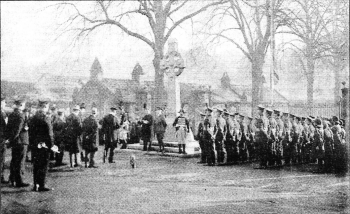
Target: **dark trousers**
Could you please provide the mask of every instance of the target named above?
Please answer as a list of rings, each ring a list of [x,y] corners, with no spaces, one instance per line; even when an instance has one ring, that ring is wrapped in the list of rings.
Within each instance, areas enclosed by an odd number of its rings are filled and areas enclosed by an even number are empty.
[[[93,166],[95,165],[94,156],[96,152],[94,151],[86,151],[85,149],[85,168],[87,165],[87,159],[89,159],[89,166]],[[88,158],[88,156],[90,153],[90,158]]]
[[[107,156],[108,154],[108,150],[109,152],[109,159],[108,157],[109,162],[112,162],[114,157],[114,152],[115,146],[113,145],[109,146],[106,146],[105,148],[105,152]]]
[[[217,153],[217,159],[218,163],[223,163],[227,161],[226,155],[226,151],[224,143],[222,140],[215,140],[215,146]]]
[[[12,182],[16,182],[16,185],[22,184],[23,183],[23,179],[22,176],[24,173],[24,166],[27,149],[28,145],[18,144],[17,144],[12,147],[12,156],[10,168],[10,179]]]
[[[33,172],[33,178],[34,186],[38,184],[40,188],[41,187],[45,187],[46,176],[49,163],[50,156],[50,152],[49,149],[42,148],[40,149],[36,148],[32,150],[32,154]]]
[[[227,156],[227,163],[232,163],[233,161],[234,152],[233,147],[233,143],[234,143],[232,138],[226,138],[225,145]]]
[[[207,155],[206,146],[203,140],[204,139],[199,139],[199,143],[201,151],[201,158],[200,162],[206,163]]]
[[[159,148],[162,152],[164,149],[164,144],[163,140],[164,136],[164,133],[156,133],[157,140],[159,145]]]
[[[5,160],[6,152],[6,148],[5,144],[0,144],[0,172],[1,180],[4,180],[4,174]],[[1,142],[3,140],[1,139],[0,139]]]
[[[146,151],[147,149],[147,144],[148,146],[148,150],[151,150],[151,136],[144,136],[142,137],[143,143],[143,150]]]
[[[207,161],[208,165],[214,165],[216,162],[216,155],[215,151],[214,144],[213,140],[209,138],[210,139],[205,139],[204,142],[206,145],[208,153],[207,154]]]
[[[58,145],[58,149],[60,152],[61,153],[56,153],[55,156],[56,164],[60,165],[60,163],[61,165],[63,160],[64,154],[64,149],[65,151],[64,146],[62,143],[62,145]]]

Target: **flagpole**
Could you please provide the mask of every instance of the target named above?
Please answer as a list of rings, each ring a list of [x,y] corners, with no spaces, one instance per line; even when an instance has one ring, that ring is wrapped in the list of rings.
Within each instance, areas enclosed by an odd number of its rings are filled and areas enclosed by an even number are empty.
[[[274,85],[273,78],[275,66],[275,40],[274,23],[274,13],[273,9],[274,5],[274,0],[272,0],[270,1],[271,17],[271,30],[270,28],[271,33],[270,46],[271,54],[271,58],[270,75],[270,82],[271,100],[271,106],[273,106],[274,102]]]

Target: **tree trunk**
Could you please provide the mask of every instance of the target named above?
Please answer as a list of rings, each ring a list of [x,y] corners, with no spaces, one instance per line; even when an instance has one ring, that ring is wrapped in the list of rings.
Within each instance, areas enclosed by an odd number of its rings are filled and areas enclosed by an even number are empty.
[[[312,113],[314,97],[314,74],[315,64],[314,60],[310,59],[307,59],[307,109],[308,115],[311,115]]]
[[[262,76],[263,59],[260,57],[253,59],[251,63],[252,63],[252,115],[253,117],[256,116],[256,109],[257,105],[261,104],[262,98],[263,79]]]
[[[155,54],[153,61],[153,63],[155,71],[155,88],[153,96],[154,96],[152,104],[152,109],[154,110],[156,106],[164,106],[166,97],[165,98],[164,79],[164,74],[162,70],[160,68],[160,62],[162,57],[158,54]]]

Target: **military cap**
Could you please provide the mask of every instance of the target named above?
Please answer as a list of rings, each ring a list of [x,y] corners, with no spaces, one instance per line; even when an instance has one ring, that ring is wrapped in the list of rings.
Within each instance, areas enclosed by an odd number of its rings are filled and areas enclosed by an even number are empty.
[[[345,120],[344,119],[340,119],[339,122],[339,123],[341,126],[345,126]]]
[[[156,110],[164,110],[162,108],[158,106],[157,108],[156,106]]]
[[[234,117],[235,115],[235,113],[229,113],[230,116]]]
[[[301,116],[301,119],[304,120],[307,118],[305,116]]]
[[[337,124],[339,124],[339,120],[337,116],[333,116],[333,118],[332,118],[334,123]]]
[[[217,111],[221,112],[225,111],[223,109],[218,107],[219,108],[216,108]]]
[[[297,117],[293,114],[289,114],[290,117],[294,118]]]
[[[246,117],[250,120],[254,119],[250,116],[248,116]]]
[[[116,110],[118,109],[114,106],[113,106],[109,109],[112,110]]]
[[[264,110],[266,108],[264,106],[260,105],[258,105],[257,108],[261,110]]]
[[[207,115],[201,112],[200,113],[199,112],[200,116],[205,116]]]
[[[184,109],[182,108],[181,108],[178,113],[182,113],[180,112],[185,113]]]
[[[209,107],[208,107],[204,110],[206,111],[213,112],[213,109]]]
[[[269,108],[264,109],[267,111],[265,112],[272,113],[273,111],[273,110]]]
[[[322,122],[321,119],[317,118],[315,120],[315,125],[319,128],[323,127],[322,126]]]
[[[25,101],[22,99],[18,99],[14,101],[14,104],[17,105],[22,105]]]
[[[75,105],[73,108],[73,110],[80,110],[80,106],[79,105]]]
[[[229,113],[227,109],[224,109],[223,112],[225,115],[230,115],[230,111]]]
[[[40,100],[39,99],[38,104],[39,107],[43,107],[49,103],[47,100]]]
[[[239,112],[237,112],[233,115],[239,115]]]
[[[283,112],[283,115],[288,116],[289,116],[289,113],[287,112]]]
[[[240,118],[241,117],[245,117],[243,114],[239,113]]]
[[[305,118],[311,121],[313,121],[315,119],[311,116],[307,116],[309,117]]]
[[[296,119],[300,121],[301,119],[301,117],[299,116],[295,116]]]
[[[85,103],[81,103],[80,105],[80,109],[85,109],[86,107],[85,108]]]

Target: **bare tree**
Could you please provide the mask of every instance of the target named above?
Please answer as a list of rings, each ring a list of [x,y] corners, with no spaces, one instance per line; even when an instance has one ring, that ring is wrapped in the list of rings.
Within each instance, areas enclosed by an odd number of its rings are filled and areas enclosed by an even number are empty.
[[[277,33],[286,33],[294,35],[297,38],[287,44],[291,45],[299,54],[300,58],[299,62],[301,63],[304,73],[307,79],[307,102],[309,114],[311,114],[314,100],[314,92],[315,70],[316,61],[324,57],[329,48],[322,43],[321,38],[326,34],[326,30],[330,27],[332,21],[331,12],[332,1],[314,0],[292,0],[287,8],[284,9],[287,22],[288,30],[283,30]]]
[[[63,25],[64,32],[76,32],[75,39],[80,39],[88,36],[93,31],[107,25],[116,27],[125,33],[146,43],[153,50],[154,54],[153,64],[155,71],[155,84],[156,86],[154,102],[161,104],[164,100],[164,85],[163,83],[164,75],[160,68],[160,62],[164,55],[164,48],[165,44],[176,28],[186,21],[191,19],[209,8],[224,2],[224,0],[207,1],[203,2],[186,0],[182,1],[174,0],[165,1],[140,0],[136,1],[95,1],[93,6],[84,11],[78,7],[78,5],[72,2],[58,3],[59,8],[69,12],[70,16]],[[145,23],[145,30],[135,28],[135,22],[140,22]]]
[[[252,84],[252,114],[253,116],[255,107],[261,102],[262,96],[261,90],[263,86],[264,79],[262,75],[263,71],[262,69],[265,62],[265,57],[270,43],[271,29],[271,16],[273,12],[275,25],[274,26],[275,30],[283,24],[282,14],[280,9],[284,0],[268,0],[261,3],[257,1],[241,0],[230,0],[227,4],[217,7],[213,12],[209,20],[205,25],[207,29],[203,31],[211,38],[211,42],[219,39],[223,39],[231,43],[239,49],[249,60],[251,64]],[[240,38],[243,42],[239,42]]]

